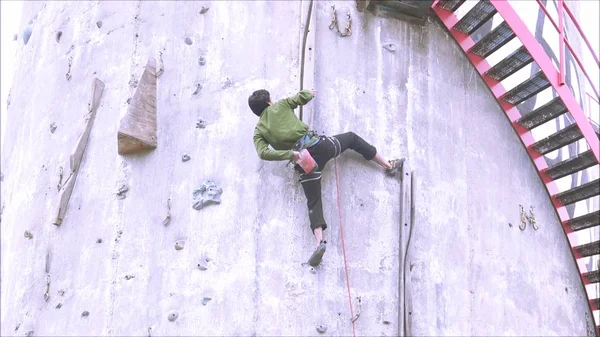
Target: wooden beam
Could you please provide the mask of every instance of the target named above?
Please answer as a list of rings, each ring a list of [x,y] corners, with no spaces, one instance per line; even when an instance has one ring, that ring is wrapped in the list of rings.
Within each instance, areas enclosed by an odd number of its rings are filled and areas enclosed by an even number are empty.
[[[413,209],[412,205],[413,187],[413,182],[411,169],[407,160],[405,160],[402,166],[400,178],[401,180],[400,205],[400,213],[399,236],[400,240],[399,251],[399,299],[398,322],[398,336],[410,336],[411,332],[412,300],[410,282],[410,267],[409,252],[413,221]]]
[[[122,155],[147,150],[155,149],[157,146],[157,115],[156,100],[157,96],[156,73],[156,62],[154,58],[150,58],[143,73],[138,86],[125,115],[121,121],[118,133],[118,153]]]
[[[316,18],[313,1],[308,2],[303,2],[302,10],[303,8],[302,16],[304,29],[303,34],[303,41],[300,52],[301,63],[300,72],[300,90],[314,89],[315,85],[314,77],[315,71],[315,47],[316,41],[315,36]],[[312,122],[314,102],[305,106],[300,106],[299,111],[299,118],[310,127]]]
[[[363,12],[368,8],[370,1],[371,0],[357,0],[357,10],[362,13]]]
[[[95,78],[92,84],[92,96],[90,104],[88,106],[89,114],[86,120],[86,125],[84,131],[80,136],[74,151],[70,157],[70,167],[71,173],[66,184],[63,187],[60,193],[60,199],[57,214],[53,224],[57,226],[61,225],[65,215],[70,198],[72,193],[82,160],[88,141],[91,130],[100,101],[105,86],[103,82],[96,78]]]

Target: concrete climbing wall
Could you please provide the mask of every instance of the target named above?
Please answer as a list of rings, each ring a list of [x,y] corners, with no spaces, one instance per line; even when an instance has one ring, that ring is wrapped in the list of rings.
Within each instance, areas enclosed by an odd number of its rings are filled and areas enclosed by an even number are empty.
[[[302,265],[314,248],[304,198],[295,173],[282,162],[260,162],[251,141],[256,118],[247,107],[247,97],[253,90],[265,87],[278,99],[297,91],[302,20],[299,2],[63,2],[25,2],[21,28],[32,27],[27,45],[20,39],[2,158],[1,335],[12,335],[192,335],[318,335],[317,324],[328,327],[322,335],[351,335],[352,331],[337,209],[333,162],[323,173],[323,193],[329,247],[321,267],[314,272]],[[352,130],[374,144],[386,157],[407,156],[417,176],[411,281],[413,292],[412,330],[415,335],[463,335],[500,334],[585,335],[585,297],[566,242],[539,178],[500,109],[451,38],[434,22],[421,26],[357,13],[352,2],[323,2],[315,3],[316,98],[310,122],[317,131],[334,134]],[[398,231],[400,183],[350,152],[338,160],[351,298],[362,297],[361,317],[356,321],[356,335],[396,335],[398,331]],[[117,130],[149,57],[159,58],[161,52],[165,70],[157,82],[158,148],[150,153],[122,156],[117,155]],[[60,228],[51,224],[57,208],[60,166],[65,170],[84,125],[94,77],[106,85],[66,216]],[[221,203],[194,210],[192,193],[208,178],[222,188]],[[348,10],[353,18],[353,35],[341,38],[328,29],[332,3],[337,5],[341,28]],[[518,231],[518,204],[534,205],[541,230]],[[169,198],[171,220],[163,226]],[[49,301],[43,300],[50,274]]]

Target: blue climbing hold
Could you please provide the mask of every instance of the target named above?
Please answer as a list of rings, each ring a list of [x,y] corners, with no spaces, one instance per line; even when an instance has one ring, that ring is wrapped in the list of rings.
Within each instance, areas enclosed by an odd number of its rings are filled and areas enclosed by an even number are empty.
[[[28,27],[26,27],[23,33],[23,40],[25,45],[27,44],[30,37],[32,33],[32,29],[29,25]]]

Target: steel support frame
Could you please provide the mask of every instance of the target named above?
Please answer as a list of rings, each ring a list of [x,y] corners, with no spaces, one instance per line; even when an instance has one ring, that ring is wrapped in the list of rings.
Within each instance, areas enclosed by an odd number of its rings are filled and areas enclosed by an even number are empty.
[[[561,222],[564,234],[571,247],[573,262],[577,266],[577,259],[581,258],[570,243],[568,236],[572,231],[566,223],[570,218],[565,206],[554,197],[559,193],[556,183],[545,174],[548,165],[543,155],[533,150],[532,146],[535,142],[531,132],[516,122],[522,116],[516,106],[499,99],[507,91],[501,83],[485,75],[485,72],[491,68],[487,60],[467,51],[476,43],[469,35],[452,29],[459,20],[454,13],[437,6],[440,0],[435,0],[432,5],[432,9],[454,38],[496,98],[523,144],[547,189],[552,203]],[[514,10],[506,0],[489,0],[516,34],[550,82],[555,91],[560,95],[567,109],[573,116],[584,137],[590,146],[597,161],[600,161],[599,157],[598,140],[590,123],[568,87],[559,85],[559,76],[550,59],[541,46],[530,32]],[[586,287],[588,280],[582,276],[581,272],[578,267],[581,282],[589,300]],[[593,312],[592,304],[588,301],[589,309]],[[600,330],[596,321],[597,334],[600,335]]]

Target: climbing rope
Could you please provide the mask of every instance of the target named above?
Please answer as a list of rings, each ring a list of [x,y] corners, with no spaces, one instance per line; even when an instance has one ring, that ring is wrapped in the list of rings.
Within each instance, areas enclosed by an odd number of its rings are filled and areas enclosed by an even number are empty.
[[[339,179],[339,173],[337,163],[337,159],[338,158],[334,159],[336,180],[337,198],[338,209],[339,221],[340,233],[344,263],[348,296],[350,308],[350,317],[352,317],[351,322],[352,323],[353,337],[357,336],[356,335],[355,330],[355,321],[354,317],[352,299],[350,289],[349,277],[345,245],[343,226],[343,220],[341,208],[341,197]]]
[[[350,12],[347,13],[347,21],[346,25],[345,30],[344,32],[341,32],[338,25],[337,13],[334,5],[333,4],[332,9],[332,20],[329,26],[330,31],[334,29],[332,28],[336,28],[338,34],[342,37],[344,37],[352,35],[351,24],[352,26],[352,21]]]
[[[356,337],[355,326],[355,322],[360,315],[361,307],[360,309],[361,297],[358,298],[359,307],[356,316],[354,312],[350,288],[348,268],[346,254],[345,243],[343,229],[343,219],[341,211],[341,197],[339,185],[339,173],[337,163],[337,159],[334,158],[335,168],[338,210],[342,249],[344,260],[344,264],[348,297],[350,309],[350,313],[353,335],[353,337]],[[311,0],[308,11],[307,21],[304,30],[303,42],[301,59],[300,80],[300,88],[303,89],[304,75],[304,68],[306,48],[307,39],[310,23],[310,19],[312,12],[313,0]],[[340,36],[347,36],[351,35],[351,20],[350,13],[347,14],[348,21],[347,23],[345,32],[343,33],[339,30],[335,6],[332,6],[333,12],[333,20],[329,27],[331,29],[336,28]],[[300,110],[300,120],[303,120],[303,111],[301,105]],[[310,121],[307,125],[311,125]]]

